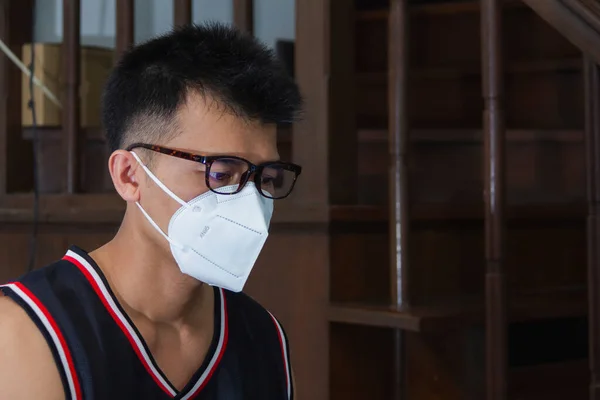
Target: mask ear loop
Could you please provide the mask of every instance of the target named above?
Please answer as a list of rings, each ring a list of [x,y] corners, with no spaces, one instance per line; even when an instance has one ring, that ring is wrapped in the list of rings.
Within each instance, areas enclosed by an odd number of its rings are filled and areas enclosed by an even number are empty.
[[[162,183],[142,162],[138,156],[135,152],[131,151],[131,152],[134,157],[138,162],[143,169],[154,182],[171,197],[183,206],[186,207],[190,207],[187,203],[182,200],[177,196]],[[136,201],[136,204],[146,218],[152,225],[169,243],[178,248],[184,250],[186,249],[186,247],[178,243],[169,237],[156,223],[149,215],[139,202]]]
[[[138,202],[136,202],[136,204],[141,211],[145,216],[146,218],[152,225],[169,243],[178,248],[184,250],[185,248],[186,247],[176,242],[172,239],[166,234],[163,231],[155,222]]]
[[[139,164],[152,180],[165,192],[182,206],[188,208],[191,206],[181,199],[175,194],[155,176],[144,164],[139,157],[134,151],[130,151],[130,152],[138,162]]]

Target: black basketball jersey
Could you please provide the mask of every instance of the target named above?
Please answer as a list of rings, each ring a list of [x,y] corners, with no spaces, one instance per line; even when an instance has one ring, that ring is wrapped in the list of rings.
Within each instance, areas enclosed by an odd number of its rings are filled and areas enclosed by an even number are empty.
[[[215,322],[213,338],[204,362],[182,391],[176,390],[159,368],[142,337],[115,297],[100,269],[87,253],[73,246],[61,260],[41,269],[34,271],[11,283],[0,286],[1,290],[24,309],[40,329],[52,351],[59,370],[68,400],[155,400],[171,399],[184,400],[194,399],[207,400],[292,400],[293,392],[287,341],[284,331],[275,317],[247,295],[215,288]]]

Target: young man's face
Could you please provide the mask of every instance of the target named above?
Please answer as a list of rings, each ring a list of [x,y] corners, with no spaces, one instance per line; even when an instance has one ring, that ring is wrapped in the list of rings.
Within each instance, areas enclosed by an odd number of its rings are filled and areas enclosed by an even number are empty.
[[[216,155],[237,156],[256,164],[280,159],[277,149],[276,127],[249,123],[224,111],[219,105],[198,95],[192,95],[181,109],[178,115],[177,135],[171,140],[160,145],[173,149],[206,156]],[[206,184],[205,175],[206,166],[200,163],[153,152],[152,170],[158,179],[179,197],[186,202],[209,190]],[[164,232],[168,232],[168,226],[171,216],[176,212],[180,205],[163,191],[139,167],[137,175],[140,183],[140,200],[142,205]],[[140,222],[147,225],[146,220],[141,217]]]

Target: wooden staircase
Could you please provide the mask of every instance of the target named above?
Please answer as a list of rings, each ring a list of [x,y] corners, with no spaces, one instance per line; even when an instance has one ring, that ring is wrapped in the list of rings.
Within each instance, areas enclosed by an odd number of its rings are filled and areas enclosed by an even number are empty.
[[[344,103],[331,106],[331,118],[339,122],[349,141],[356,143],[358,168],[355,203],[331,204],[330,339],[331,399],[485,399],[485,355],[498,350],[485,345],[486,298],[484,280],[486,265],[484,221],[489,224],[482,195],[490,177],[484,174],[486,130],[482,124],[482,43],[480,1],[409,1],[405,11],[407,49],[402,55],[406,86],[402,103],[395,103],[389,77],[395,74],[389,55],[401,41],[393,27],[390,2],[356,1],[350,10],[332,1],[332,47],[339,48],[332,61],[332,82],[336,73],[348,80],[348,88],[332,84],[332,100]],[[586,399],[590,380],[587,353],[588,333],[588,309],[586,241],[587,191],[586,185],[585,60],[581,44],[590,37],[576,36],[576,41],[549,23],[532,0],[502,2],[502,57],[505,139],[506,210],[501,222],[506,224],[503,260],[507,291],[505,300],[507,305],[506,348],[506,399]],[[405,144],[394,140],[394,114],[399,104],[404,104]],[[406,166],[406,186],[394,182],[394,152],[401,148]],[[394,220],[394,192],[399,186],[408,196],[406,217]],[[400,244],[394,224],[408,237],[403,260],[395,259],[394,246]],[[500,399],[497,386],[487,387],[488,399]],[[568,338],[544,341],[555,332],[569,332]],[[401,286],[402,302],[396,299]]]
[[[598,64],[600,64],[600,49],[598,45],[598,41],[600,37],[600,3],[594,0],[522,0],[527,5],[569,40],[583,52],[590,57]]]

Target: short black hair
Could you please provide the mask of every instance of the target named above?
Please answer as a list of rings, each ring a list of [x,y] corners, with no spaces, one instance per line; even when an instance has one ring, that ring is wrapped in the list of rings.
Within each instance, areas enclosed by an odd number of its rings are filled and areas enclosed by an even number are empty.
[[[201,24],[192,24],[175,28],[168,33],[131,48],[125,52],[107,80],[102,99],[102,120],[111,152],[137,141],[163,141],[174,135],[172,126],[180,106],[184,104],[190,91],[195,91],[216,101],[224,110],[242,118],[266,124],[283,124],[295,122],[301,114],[302,99],[297,86],[273,51],[255,38],[229,25],[213,22]]]

